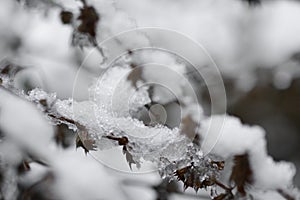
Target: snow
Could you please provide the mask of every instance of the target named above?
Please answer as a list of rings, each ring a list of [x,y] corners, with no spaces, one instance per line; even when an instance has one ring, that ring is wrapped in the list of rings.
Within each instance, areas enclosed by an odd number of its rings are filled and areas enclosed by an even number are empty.
[[[50,143],[52,139],[53,128],[46,120],[42,113],[36,110],[35,106],[28,102],[19,99],[7,93],[0,89],[1,95],[0,103],[1,107],[0,124],[1,128],[4,132],[9,133],[8,137],[15,141],[21,147],[29,151],[32,151],[42,155],[47,155],[47,150],[45,149]]]
[[[119,187],[115,177],[107,173],[103,166],[102,166],[95,160],[91,157],[87,157],[80,152],[76,152],[72,149],[62,152],[57,156],[53,158],[54,165],[53,168],[55,175],[56,173],[57,178],[54,184],[55,189],[59,192],[61,198],[68,200],[80,200],[83,198],[92,200],[93,199],[123,199],[122,196],[123,196],[121,192],[115,192]]]
[[[262,127],[243,125],[238,118],[230,116],[225,116],[225,121],[223,116],[214,116],[211,118],[218,118],[215,121],[217,124],[211,124],[209,118],[202,122],[202,129],[200,133],[209,138],[211,133],[213,135],[212,139],[216,139],[215,134],[208,131],[215,131],[214,126],[218,126],[218,123],[223,123],[222,129],[220,131],[217,141],[211,141],[216,143],[215,144],[211,152],[224,158],[225,159],[237,155],[249,153],[250,161],[254,175],[254,185],[255,187],[267,190],[275,190],[279,188],[290,188],[293,184],[293,178],[295,175],[295,167],[292,163],[281,161],[276,163],[267,153],[266,146],[265,133]],[[207,131],[209,134],[204,135]],[[205,145],[203,148],[205,152]],[[208,138],[207,141],[210,141]]]
[[[294,1],[266,1],[260,6],[253,8],[249,8],[246,4],[241,1],[232,0],[226,3],[221,0],[216,0],[212,2],[208,2],[204,0],[187,2],[181,1],[155,1],[145,0],[138,3],[131,0],[118,2],[117,5],[130,16],[135,19],[138,27],[157,27],[163,29],[170,29],[191,37],[204,46],[204,47],[217,63],[221,71],[229,77],[238,78],[237,86],[245,82],[250,83],[254,78],[253,70],[258,67],[266,67],[270,68],[275,67],[284,63],[295,53],[300,49],[299,42],[300,26],[297,22],[299,18],[300,4]],[[294,74],[292,70],[288,70],[291,76],[298,77],[300,74]],[[202,59],[199,65],[203,64],[206,61]],[[168,13],[162,8],[168,7]],[[175,39],[173,44],[179,45]],[[167,40],[160,40],[163,43]],[[189,51],[190,55],[193,53]]]
[[[40,85],[42,89],[35,89],[28,94],[17,93],[19,98],[0,89],[0,129],[7,134],[7,141],[1,141],[0,149],[6,163],[11,166],[16,165],[27,151],[47,159],[55,176],[54,188],[60,197],[67,200],[86,199],[124,199],[119,180],[103,167],[98,161],[117,170],[130,172],[129,167],[124,171],[125,158],[119,163],[110,162],[111,155],[121,155],[121,147],[104,137],[112,134],[116,137],[127,137],[131,148],[127,150],[137,163],[142,165],[140,172],[152,171],[158,168],[163,178],[174,178],[174,170],[185,167],[192,162],[205,169],[200,170],[204,178],[212,173],[219,175],[215,169],[205,168],[212,154],[228,159],[234,156],[248,152],[254,178],[253,191],[250,190],[257,199],[280,199],[277,189],[291,190],[296,171],[294,165],[285,161],[275,162],[268,154],[266,148],[265,132],[261,127],[244,125],[238,118],[226,115],[205,116],[194,92],[194,85],[185,76],[189,71],[189,67],[196,64],[196,68],[215,65],[210,56],[216,61],[221,72],[228,77],[236,78],[237,86],[245,90],[251,89],[256,83],[253,73],[257,67],[274,68],[274,85],[281,89],[287,88],[293,79],[300,74],[297,63],[288,61],[290,56],[300,50],[299,32],[300,4],[292,1],[278,1],[265,3],[260,7],[251,10],[238,0],[226,2],[219,0],[212,1],[194,0],[190,2],[164,0],[155,2],[147,0],[135,2],[131,0],[119,1],[90,1],[100,14],[101,19],[97,28],[99,44],[108,57],[108,65],[101,65],[103,57],[90,48],[85,48],[82,53],[71,46],[72,27],[63,25],[59,18],[60,9],[54,8],[46,13],[35,10],[25,10],[10,0],[1,0],[0,5],[0,35],[3,39],[0,43],[0,57],[9,59],[27,66],[35,72],[23,75],[30,78],[34,74],[40,78],[31,79],[34,85]],[[148,93],[149,85],[154,84],[160,85],[162,89],[155,89],[153,98],[161,103],[167,103],[176,99],[182,103],[181,110],[182,118],[190,115],[195,122],[200,122],[201,128],[198,132],[204,140],[201,149],[196,148],[180,131],[179,127],[171,128],[161,125],[148,126],[136,116],[142,110],[148,114],[144,106],[152,101]],[[52,126],[44,115],[44,111],[73,120],[85,127],[89,137],[96,140],[97,150],[87,157],[81,152],[70,149],[63,151],[51,145],[53,138],[53,124],[66,123],[62,120],[52,121]],[[135,61],[142,70],[142,80],[137,81],[135,88],[127,76],[134,70],[129,65]],[[80,3],[69,0],[60,2],[69,9],[75,11]],[[33,179],[42,174],[36,164],[30,164],[34,173],[28,175],[27,179]],[[215,83],[214,77],[206,77],[210,73],[202,71],[207,84]],[[30,101],[37,104],[45,98],[48,108],[39,105],[37,110]],[[7,177],[13,177],[10,184],[16,186],[16,175],[8,170]],[[17,49],[9,49],[18,37],[21,42]],[[130,50],[136,50],[135,55],[118,57]],[[4,76],[2,86],[10,86],[10,79]],[[76,130],[75,124],[67,123],[70,129]],[[140,27],[155,27],[151,29],[134,29]],[[212,86],[212,95],[219,92]],[[13,199],[13,190],[6,194]],[[155,112],[156,105],[149,110]]]

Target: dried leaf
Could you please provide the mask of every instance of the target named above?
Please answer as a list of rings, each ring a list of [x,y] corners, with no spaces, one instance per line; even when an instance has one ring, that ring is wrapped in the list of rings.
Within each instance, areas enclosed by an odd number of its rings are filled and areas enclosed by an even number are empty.
[[[84,6],[84,7],[80,9],[80,15],[78,18],[81,22],[82,23],[78,26],[77,30],[82,33],[87,33],[94,38],[95,38],[96,34],[96,29],[97,23],[99,20],[99,16],[96,11],[94,7],[90,6]]]
[[[123,146],[123,154],[125,154],[126,159],[129,165],[130,169],[132,169],[132,166],[130,165],[135,164],[139,169],[139,163],[134,160],[132,155],[128,150],[129,146],[128,145],[129,141],[127,137],[123,136],[124,137],[117,137],[110,135],[105,137],[112,140],[118,141],[118,144],[121,146]]]
[[[238,192],[243,196],[247,195],[246,194],[245,187],[253,182],[252,175],[252,171],[250,166],[249,157],[248,153],[241,155],[236,155],[234,158],[234,165],[232,169],[232,172],[230,177],[230,181],[233,181],[236,185]]]
[[[77,135],[76,140],[76,148],[80,147],[84,149],[85,154],[86,154],[90,151],[95,151],[96,149],[96,144],[95,146],[96,141],[92,139],[82,137],[82,136]]]
[[[61,20],[63,24],[70,24],[72,21],[73,17],[73,13],[69,11],[61,11],[60,16]]]
[[[176,175],[178,180],[180,180],[184,182],[185,180],[185,172],[186,174],[191,166],[186,166],[188,167],[185,167],[181,169],[175,171],[175,175]]]
[[[189,187],[194,188],[195,191],[197,191],[202,188],[207,188],[205,187],[211,186],[215,184],[214,180],[210,178],[207,178],[202,181],[200,181],[200,173],[199,173],[195,170],[194,166],[190,165],[190,166],[185,167],[175,171],[174,173],[178,180],[182,181],[184,184],[184,190],[185,190]]]
[[[123,148],[123,154],[125,154],[126,160],[128,163],[131,170],[132,170],[132,166],[130,165],[134,164],[138,166],[139,166],[137,162],[134,160],[132,155],[127,149],[126,145],[124,145]]]

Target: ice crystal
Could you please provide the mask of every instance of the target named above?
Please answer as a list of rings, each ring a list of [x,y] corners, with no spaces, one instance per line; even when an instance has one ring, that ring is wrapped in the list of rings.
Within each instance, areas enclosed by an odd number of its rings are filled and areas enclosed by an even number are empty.
[[[128,138],[128,145],[127,149],[136,163],[139,163],[141,159],[153,162],[158,163],[161,156],[171,160],[175,160],[183,156],[186,151],[187,145],[191,141],[179,132],[181,131],[177,128],[171,129],[162,125],[152,126],[147,126],[141,121],[132,117],[130,113],[136,112],[142,107],[151,101],[146,86],[136,90],[126,78],[130,70],[130,68],[116,66],[105,73],[90,89],[90,100],[82,102],[74,102],[71,104],[69,100],[60,101],[58,99],[53,107],[57,115],[68,119],[72,119],[82,126],[97,140],[96,143],[98,149],[103,149],[104,147],[98,145],[107,143],[107,136],[120,137],[124,137]],[[40,94],[41,98],[45,98]],[[106,146],[111,146],[111,143]]]
[[[166,158],[162,157],[160,159],[159,168],[159,172],[162,178],[166,179],[170,181],[176,179],[176,178],[184,183],[185,189],[192,186],[196,191],[201,188],[204,188],[215,185],[215,181],[218,177],[220,172],[223,168],[218,164],[224,161],[213,161],[209,155],[204,156],[199,147],[195,146],[194,144],[190,144],[187,149],[185,153],[181,158],[171,161]]]

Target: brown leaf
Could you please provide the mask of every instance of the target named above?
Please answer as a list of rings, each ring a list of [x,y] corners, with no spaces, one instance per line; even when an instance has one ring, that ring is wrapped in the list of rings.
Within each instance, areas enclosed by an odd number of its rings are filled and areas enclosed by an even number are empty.
[[[61,11],[60,16],[61,20],[63,24],[70,24],[72,21],[73,17],[73,13],[68,11]]]
[[[80,14],[78,18],[81,22],[82,23],[78,26],[77,30],[82,33],[87,33],[94,38],[95,38],[96,34],[96,29],[97,23],[99,20],[99,16],[96,11],[94,7],[90,6],[84,6],[84,7],[80,9]]]
[[[84,149],[85,154],[86,154],[90,151],[95,151],[96,149],[95,141],[96,143],[96,141],[92,139],[85,138],[81,136],[80,138],[79,135],[77,135],[76,140],[76,148],[80,147]]]
[[[126,160],[128,163],[131,170],[132,168],[132,166],[130,165],[134,164],[138,167],[139,167],[139,163],[138,163],[134,160],[132,155],[128,150],[128,148],[130,148],[128,145],[129,141],[127,137],[123,136],[124,137],[118,137],[110,135],[109,136],[105,136],[106,138],[116,141],[118,141],[118,145],[123,146],[123,154],[125,154]]]
[[[123,154],[125,154],[126,160],[128,162],[130,169],[132,169],[131,165],[134,164],[139,168],[139,163],[134,160],[132,155],[128,150],[128,148],[130,148],[128,145],[129,141],[127,137],[123,136],[124,137],[117,137],[110,135],[106,136],[105,137],[111,140],[114,140],[119,142],[117,143],[121,146],[123,146]]]
[[[243,196],[247,195],[246,194],[245,187],[253,182],[252,175],[252,171],[250,166],[249,157],[248,153],[241,155],[236,155],[234,158],[234,165],[232,169],[232,172],[230,177],[230,181],[233,181],[236,185],[238,192]]]
[[[197,191],[202,188],[207,188],[205,187],[211,186],[215,184],[214,180],[210,178],[205,179],[202,181],[200,181],[200,173],[197,171],[196,170],[193,165],[192,165],[176,170],[174,173],[178,180],[182,181],[184,184],[184,190],[185,190],[189,187],[194,188],[195,191]]]
[[[185,180],[185,172],[186,174],[191,166],[186,166],[188,167],[185,167],[181,169],[179,169],[175,171],[175,175],[176,175],[178,180],[180,180],[184,182]]]
[[[127,149],[126,145],[124,145],[123,148],[123,154],[125,154],[126,160],[128,163],[131,170],[132,170],[132,166],[130,165],[134,164],[137,165],[136,161],[134,160],[132,155]]]

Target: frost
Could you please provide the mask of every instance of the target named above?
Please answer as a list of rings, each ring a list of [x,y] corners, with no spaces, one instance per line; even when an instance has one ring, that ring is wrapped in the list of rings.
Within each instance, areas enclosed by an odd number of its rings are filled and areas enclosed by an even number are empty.
[[[221,184],[215,180],[220,178],[221,171],[224,167],[223,159],[227,159],[234,156],[249,153],[250,166],[256,166],[252,168],[254,182],[250,183],[255,187],[262,188],[265,190],[289,189],[292,185],[292,180],[295,173],[294,167],[291,164],[282,162],[276,163],[268,156],[266,151],[265,134],[262,128],[256,126],[252,127],[246,125],[242,125],[238,119],[228,116],[213,116],[205,119],[201,118],[201,129],[197,132],[204,141],[206,145],[201,147],[196,144],[191,143],[191,140],[181,133],[182,130],[178,128],[171,129],[163,125],[147,126],[141,121],[130,115],[130,110],[137,111],[150,101],[148,93],[146,89],[136,91],[130,82],[126,79],[129,68],[116,66],[103,75],[90,89],[90,98],[88,101],[76,102],[71,102],[71,100],[56,100],[52,107],[58,116],[76,121],[77,127],[83,127],[84,133],[81,137],[92,141],[93,146],[90,150],[102,150],[111,148],[114,146],[122,146],[123,151],[130,166],[134,164],[139,168],[143,161],[148,161],[157,164],[161,177],[169,181],[177,179],[183,182],[185,188],[191,187],[197,190],[201,188],[211,188],[213,196],[217,196],[216,184]],[[185,111],[187,116],[190,112],[195,119],[196,117],[193,107],[196,105],[192,103],[187,105]],[[225,117],[224,123],[219,137],[216,138],[214,131],[219,130],[214,128],[219,126],[222,122]],[[217,142],[212,151],[207,154],[205,148],[211,146],[210,142]],[[32,96],[45,98],[44,94],[35,91]],[[225,195],[232,195],[231,191]],[[134,96],[129,95],[136,92]],[[134,103],[129,103],[132,99]],[[116,90],[120,92],[115,94]],[[227,192],[230,189],[225,188]]]
[[[268,6],[254,10],[246,9],[240,1],[229,1],[235,7],[234,12],[224,2],[218,1],[213,4],[193,0],[193,4],[179,2],[163,1],[154,3],[150,1],[136,2],[129,0],[119,2],[102,0],[98,1],[87,1],[92,11],[92,26],[87,26],[90,17],[86,6],[82,7],[82,2],[69,0],[64,1],[58,0],[53,1],[21,0],[26,5],[48,11],[45,17],[36,9],[21,10],[13,1],[3,0],[0,4],[0,22],[1,33],[0,56],[17,57],[22,64],[37,66],[46,89],[57,93],[48,93],[38,87],[27,94],[17,89],[13,77],[20,68],[12,64],[12,72],[7,73],[1,66],[0,81],[1,90],[0,107],[0,125],[9,141],[0,141],[5,159],[10,166],[17,165],[26,151],[46,158],[52,171],[47,172],[61,198],[75,200],[85,198],[125,199],[115,188],[120,187],[111,176],[94,161],[72,150],[61,152],[49,144],[53,135],[52,127],[41,117],[45,115],[52,125],[65,124],[78,135],[76,145],[81,147],[95,157],[101,151],[117,147],[122,151],[129,166],[134,165],[138,168],[148,162],[156,165],[162,178],[167,181],[178,180],[183,183],[185,189],[190,187],[196,190],[203,188],[212,190],[211,197],[228,198],[248,199],[281,199],[282,194],[288,193],[298,198],[299,191],[293,189],[294,165],[287,162],[275,162],[266,152],[265,131],[261,127],[243,125],[237,118],[226,116],[218,116],[206,117],[196,97],[192,98],[193,89],[186,80],[187,64],[180,59],[163,51],[144,51],[132,53],[131,49],[142,46],[151,46],[151,37],[160,42],[165,42],[160,34],[149,37],[141,31],[129,36],[120,37],[104,48],[107,54],[117,55],[126,51],[129,53],[110,66],[102,65],[97,78],[89,86],[91,72],[87,70],[77,85],[79,94],[70,98],[78,63],[88,54],[86,50],[94,46],[96,40],[103,41],[120,32],[141,26],[165,27],[186,33],[205,45],[220,64],[221,71],[229,77],[237,78],[238,86],[246,90],[254,86],[256,82],[252,72],[259,66],[273,68],[284,61],[299,48],[296,37],[300,30],[297,21],[299,17],[299,5],[294,2],[268,2]],[[253,182],[248,181],[251,186],[246,189],[247,194],[239,194],[236,190],[219,182],[223,177],[224,160],[230,164],[232,158],[246,153],[249,157],[249,165]],[[164,125],[165,116],[156,116],[157,112],[155,101],[165,104],[178,101],[182,104],[181,116],[182,122],[189,130],[181,126],[168,127]],[[294,77],[299,77],[298,63],[292,62],[275,68],[273,82],[276,87],[283,89],[289,86]],[[5,184],[12,189],[5,194],[8,199],[13,199],[17,185],[16,174],[8,170],[6,176],[13,177],[9,183],[5,176]],[[74,17],[74,24],[63,25],[58,19],[62,8],[68,8]],[[98,55],[87,64],[94,71],[101,59],[104,63],[103,55]],[[183,49],[193,57],[200,57],[199,67],[207,64],[207,59],[188,49]],[[153,88],[147,85],[152,82],[162,85],[172,91],[166,92],[162,88]],[[129,76],[135,66],[140,70],[138,79]],[[171,39],[166,46],[185,45]],[[73,45],[83,47],[79,50],[70,48],[70,38]],[[285,43],[273,43],[283,38],[289,38]],[[151,121],[147,123],[141,118],[147,114]],[[193,138],[185,135],[199,136],[198,142],[193,142]],[[88,95],[81,91],[89,84]],[[168,12],[162,11],[159,7],[169,7]],[[221,187],[226,192],[220,194],[217,187]],[[189,21],[196,21],[198,26],[190,25]],[[99,187],[108,192],[103,194]],[[12,95],[7,95],[5,91],[10,91]],[[37,111],[32,104],[38,105]],[[247,42],[244,38],[251,38]]]
[[[42,90],[42,89],[37,88],[35,89],[30,91],[28,95],[28,100],[37,103],[43,101],[45,101],[40,104],[50,105],[48,106],[50,106],[54,104],[56,100],[56,95],[55,93],[49,94]]]

